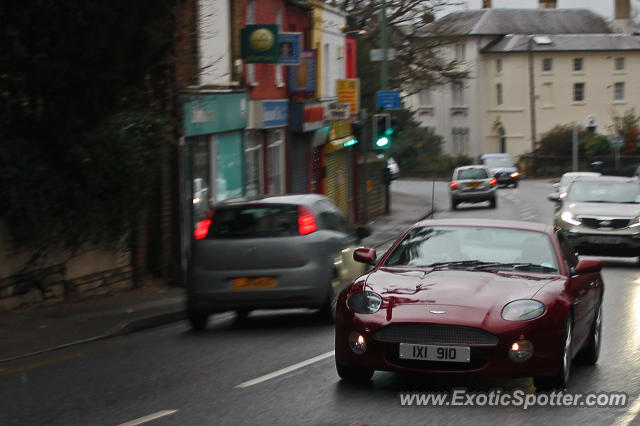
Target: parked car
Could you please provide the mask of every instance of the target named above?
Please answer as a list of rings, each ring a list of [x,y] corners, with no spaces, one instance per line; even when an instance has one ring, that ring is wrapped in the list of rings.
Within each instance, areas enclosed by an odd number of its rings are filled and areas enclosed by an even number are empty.
[[[487,154],[483,154],[478,157],[478,163],[487,166],[496,178],[499,185],[509,186],[510,185],[517,188],[519,183],[520,173],[516,164],[510,154],[504,153],[489,153]]]
[[[453,173],[452,178],[449,184],[450,190],[450,194],[451,210],[456,210],[459,203],[464,202],[476,203],[488,201],[491,208],[496,208],[496,194],[497,180],[486,166],[472,165],[470,166],[464,166],[456,168]]]
[[[563,174],[561,178],[558,182],[553,184],[553,186],[557,191],[561,198],[565,197],[568,187],[571,182],[579,177],[594,177],[601,176],[601,173],[597,172],[568,172]]]
[[[640,255],[640,181],[634,178],[626,177],[602,176],[598,177],[578,177],[569,185],[566,197],[562,200],[556,192],[547,196],[551,200],[562,205],[554,215],[554,225],[562,231],[577,249],[580,254],[586,254],[612,256],[627,256],[631,257]]]
[[[396,161],[392,158],[391,157],[387,159],[387,167],[389,171],[389,175],[391,180],[393,180],[398,179],[400,174],[400,170],[398,165]]]
[[[364,270],[364,265],[353,260],[352,252],[359,246],[359,241],[370,234],[366,227],[352,228],[337,206],[326,197],[313,194],[246,199],[226,200],[215,204],[205,220],[199,222],[195,231],[188,267],[187,290],[187,312],[192,328],[198,330],[205,328],[209,314],[221,311],[236,310],[239,316],[245,316],[253,309],[302,307],[319,308],[331,316],[335,308],[336,295]]]
[[[579,354],[587,364],[594,364],[598,358],[602,333],[603,282],[601,274],[602,263],[598,260],[578,259],[566,238],[550,226],[536,223],[483,219],[443,219],[416,223],[377,261],[375,249],[362,248],[355,251],[353,258],[374,266],[339,295],[335,328],[335,361],[338,374],[343,380],[368,381],[376,370],[428,373],[474,374],[511,377],[532,376],[538,389],[564,388],[568,383],[573,358]]]

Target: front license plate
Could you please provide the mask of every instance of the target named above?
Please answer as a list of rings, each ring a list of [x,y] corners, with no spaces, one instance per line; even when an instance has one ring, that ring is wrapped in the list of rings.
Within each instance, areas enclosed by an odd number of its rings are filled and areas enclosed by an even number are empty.
[[[619,244],[623,242],[622,238],[618,237],[606,236],[590,236],[587,241],[592,244]]]
[[[232,290],[264,289],[273,288],[277,286],[278,282],[276,278],[272,277],[255,277],[249,278],[244,277],[240,278],[236,278],[232,280],[232,284],[231,286]]]
[[[429,361],[458,362],[470,362],[470,348],[462,346],[449,346],[427,345],[423,345],[400,343],[399,352],[400,359],[422,360]]]

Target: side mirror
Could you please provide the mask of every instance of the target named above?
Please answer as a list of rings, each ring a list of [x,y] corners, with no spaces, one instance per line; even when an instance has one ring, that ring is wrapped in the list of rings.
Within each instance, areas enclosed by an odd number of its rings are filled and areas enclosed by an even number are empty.
[[[366,238],[371,235],[371,231],[369,227],[365,226],[360,226],[356,228],[355,232],[358,239],[359,240]]]
[[[548,200],[558,203],[561,201],[561,198],[559,193],[552,193],[547,196]]]
[[[602,262],[599,260],[589,260],[583,259],[578,261],[578,263],[572,272],[575,274],[591,273],[596,272],[600,272],[602,269]]]
[[[359,248],[354,251],[353,256],[355,261],[371,265],[375,264],[375,261],[377,257],[375,249],[367,248]]]

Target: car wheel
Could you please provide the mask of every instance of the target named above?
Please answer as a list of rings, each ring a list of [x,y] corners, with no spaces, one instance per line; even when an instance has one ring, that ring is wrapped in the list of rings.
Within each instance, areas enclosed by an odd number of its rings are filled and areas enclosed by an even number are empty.
[[[489,200],[490,204],[490,208],[496,208],[497,202],[496,204],[496,199],[494,196],[493,198]]]
[[[599,305],[590,333],[589,337],[587,341],[587,345],[580,354],[580,359],[584,364],[593,365],[598,361],[601,343],[602,333],[602,306]]]
[[[517,182],[516,180],[513,184],[514,189],[515,188],[518,188],[519,184],[518,180]]]
[[[250,309],[238,309],[234,312],[236,312],[236,320],[241,321],[243,321],[247,319],[251,311]]]
[[[457,209],[458,202],[453,199],[451,199],[451,210],[454,211]]]
[[[537,391],[544,391],[556,389],[563,389],[567,387],[571,369],[572,358],[573,358],[571,349],[573,334],[573,328],[571,314],[570,314],[565,326],[564,340],[562,345],[561,364],[560,369],[554,376],[546,377],[538,377],[534,378],[534,384]]]
[[[319,310],[320,318],[325,319],[330,323],[334,323],[336,315],[336,310],[338,294],[335,290],[337,286],[336,282],[337,280],[337,271],[335,271],[333,279],[329,286],[328,294],[328,298]]]
[[[374,373],[374,370],[347,366],[341,364],[336,361],[336,369],[338,374],[341,379],[346,381],[360,383],[366,383],[370,380]]]
[[[187,314],[188,320],[193,331],[201,331],[205,329],[207,325],[209,315],[198,311],[189,310]]]

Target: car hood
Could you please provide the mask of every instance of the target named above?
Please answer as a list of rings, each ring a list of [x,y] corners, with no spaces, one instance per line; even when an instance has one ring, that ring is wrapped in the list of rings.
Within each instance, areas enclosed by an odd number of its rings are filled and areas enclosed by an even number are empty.
[[[432,270],[425,268],[410,270],[384,267],[378,269],[367,278],[366,286],[381,295],[387,303],[387,320],[414,321],[424,318],[431,311],[446,311],[441,320],[454,318],[470,325],[482,325],[491,314],[499,315],[505,305],[514,300],[531,298],[543,287],[549,283],[562,277],[558,275],[499,271],[493,272],[458,270]]]
[[[499,168],[494,168],[490,169],[491,173],[495,175],[496,174],[501,174],[517,172],[519,170],[515,167],[503,167]]]
[[[576,202],[569,202],[566,207],[576,216],[600,216],[613,217],[628,218],[630,219],[640,215],[640,204],[614,203],[598,203]]]

